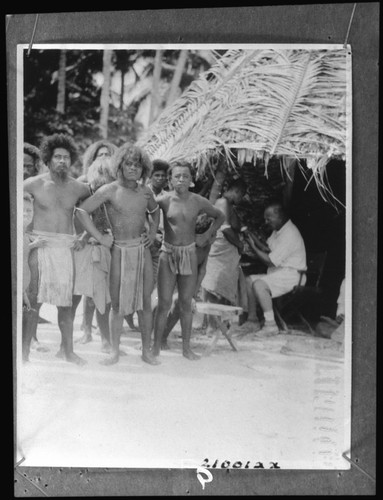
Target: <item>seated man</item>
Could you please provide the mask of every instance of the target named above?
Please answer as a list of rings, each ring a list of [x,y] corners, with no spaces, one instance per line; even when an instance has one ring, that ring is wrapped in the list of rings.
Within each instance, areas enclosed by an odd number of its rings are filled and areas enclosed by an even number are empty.
[[[300,271],[306,270],[306,253],[303,239],[298,229],[289,218],[281,203],[275,201],[267,207],[264,213],[265,222],[273,232],[267,240],[267,246],[260,242],[254,235],[247,233],[249,244],[259,259],[268,267],[267,274],[251,275],[247,277],[249,295],[249,321],[253,320],[253,331],[259,330],[256,314],[256,307],[258,303],[263,311],[265,322],[263,328],[254,335],[259,337],[273,335],[278,333],[278,328],[274,316],[272,299],[288,293],[298,284],[300,277]],[[248,329],[246,323],[239,328]]]

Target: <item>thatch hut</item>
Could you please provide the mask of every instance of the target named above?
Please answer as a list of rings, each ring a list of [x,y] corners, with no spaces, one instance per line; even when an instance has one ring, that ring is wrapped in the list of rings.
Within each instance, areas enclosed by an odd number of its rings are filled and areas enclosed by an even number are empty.
[[[311,217],[310,209],[322,211],[316,219],[329,222],[331,218],[343,217],[346,150],[348,93],[347,88],[347,49],[331,49],[287,49],[274,47],[251,50],[239,48],[214,52],[215,63],[204,73],[171,105],[164,110],[140,141],[152,159],[159,158],[169,161],[187,161],[195,167],[197,181],[202,180],[201,185],[210,187],[210,198],[214,201],[225,181],[234,176],[242,176],[249,184],[249,195],[239,210],[245,224],[255,230],[261,226],[264,203],[270,198],[281,197],[292,209],[292,217],[303,226],[318,226],[312,218],[307,225],[301,211],[306,210],[306,219]],[[344,275],[344,254],[343,263],[333,286],[335,296]],[[328,181],[331,175],[340,186],[336,190]],[[325,244],[331,247],[332,235]],[[306,242],[314,238],[306,234]],[[329,263],[330,274],[334,274]]]

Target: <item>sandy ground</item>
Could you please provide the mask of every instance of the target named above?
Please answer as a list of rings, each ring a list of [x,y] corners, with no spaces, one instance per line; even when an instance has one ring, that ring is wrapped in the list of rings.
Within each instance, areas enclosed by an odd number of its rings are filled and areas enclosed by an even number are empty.
[[[190,361],[182,357],[178,324],[168,339],[172,350],[160,353],[161,365],[151,366],[141,361],[140,335],[130,330],[126,324],[121,347],[127,353],[116,366],[103,366],[98,362],[106,356],[101,351],[100,337],[94,333],[92,342],[84,345],[75,344],[75,352],[88,361],[84,367],[78,367],[55,357],[60,341],[55,307],[43,305],[40,315],[52,322],[38,325],[38,339],[51,349],[46,353],[32,351],[29,364],[17,368],[21,375],[18,398],[18,432],[19,454],[25,458],[24,466],[91,467],[177,467],[194,468],[207,463],[219,467],[226,461],[233,465],[252,468],[260,461],[266,469],[275,461],[281,468],[328,469],[348,469],[348,462],[340,455],[347,450],[349,439],[349,403],[344,385],[345,367],[342,354],[318,344],[315,340],[303,335],[280,335],[268,339],[252,340],[251,334],[238,341],[239,351],[235,353],[223,337],[210,357],[203,354],[209,339],[197,331],[193,334],[192,347],[203,357],[197,361]],[[81,337],[82,303],[75,320],[74,339]],[[194,327],[200,326],[201,318],[195,315]],[[296,345],[302,345],[301,352],[297,352]]]

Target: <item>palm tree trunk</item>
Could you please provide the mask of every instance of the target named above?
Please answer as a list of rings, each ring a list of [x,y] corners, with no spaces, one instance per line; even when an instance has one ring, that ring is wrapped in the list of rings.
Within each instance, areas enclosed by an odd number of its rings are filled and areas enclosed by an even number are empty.
[[[150,109],[149,124],[152,123],[155,118],[156,117],[159,105],[159,85],[161,74],[162,50],[157,50],[155,56],[153,78],[153,82],[151,96],[151,104]]]
[[[58,86],[57,101],[56,108],[57,112],[63,114],[65,111],[65,101],[66,79],[66,50],[61,50],[60,53],[59,65],[58,76]]]
[[[177,63],[172,80],[170,89],[166,105],[168,105],[175,100],[181,79],[183,70],[187,59],[188,51],[186,50],[181,50],[179,56]]]
[[[101,96],[100,103],[100,129],[102,138],[106,139],[108,135],[108,127],[109,105],[110,82],[111,70],[111,66],[112,50],[104,50],[103,57],[103,73],[104,79]]]
[[[119,107],[122,112],[124,105],[124,90],[125,82],[125,73],[124,69],[121,69],[121,79],[120,98],[120,105]]]

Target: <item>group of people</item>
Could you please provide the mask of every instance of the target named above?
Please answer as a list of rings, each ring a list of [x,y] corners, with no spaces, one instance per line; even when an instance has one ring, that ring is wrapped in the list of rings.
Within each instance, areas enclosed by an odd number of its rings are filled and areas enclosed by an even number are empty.
[[[306,266],[304,244],[298,230],[288,218],[281,204],[275,203],[265,209],[265,218],[273,232],[265,244],[242,227],[234,209],[246,192],[246,184],[240,180],[235,181],[214,205],[202,196],[189,190],[193,182],[193,171],[188,163],[168,163],[161,160],[151,161],[143,149],[128,143],[117,148],[107,141],[99,141],[90,147],[84,157],[83,175],[76,179],[70,175],[70,169],[77,157],[77,148],[72,138],[64,134],[54,134],[43,139],[39,152],[48,171],[24,176],[24,274],[22,359],[28,362],[32,340],[36,335],[40,306],[45,303],[57,305],[61,344],[57,356],[80,365],[86,362],[73,351],[73,321],[81,298],[85,297],[82,343],[90,341],[92,318],[95,309],[102,342],[101,348],[108,356],[101,362],[107,365],[117,363],[121,354],[120,341],[124,319],[131,325],[136,312],[142,343],[142,360],[152,365],[159,364],[160,349],[168,349],[167,337],[177,321],[181,323],[183,356],[192,361],[200,357],[191,349],[193,304],[202,286],[206,300],[234,304],[238,299],[232,276],[238,278],[241,242],[246,238],[254,252],[268,268],[268,274],[247,277],[248,323],[254,325],[258,303],[264,314],[265,323],[259,332],[268,335],[278,332],[272,310],[272,298],[290,290],[299,282],[299,274]],[[170,189],[163,190],[167,182]],[[30,167],[24,164],[24,172]]]

